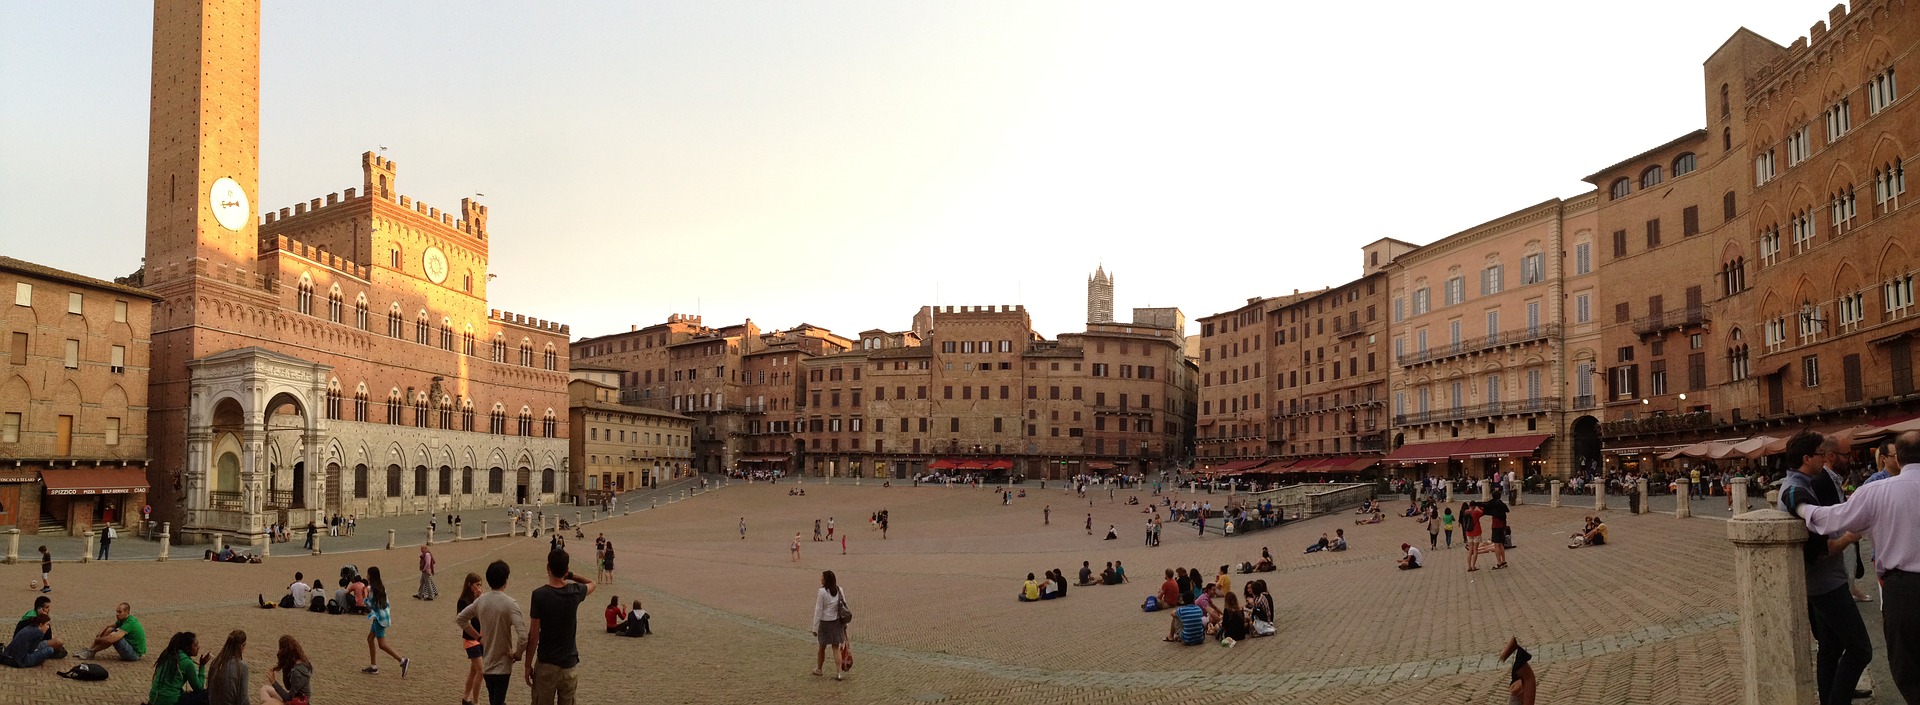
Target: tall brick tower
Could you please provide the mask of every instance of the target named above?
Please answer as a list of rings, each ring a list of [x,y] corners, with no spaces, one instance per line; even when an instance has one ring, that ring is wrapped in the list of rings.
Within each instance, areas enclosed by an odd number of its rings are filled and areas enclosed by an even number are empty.
[[[257,209],[261,6],[259,0],[155,0],[154,7],[146,257],[140,283],[164,298],[155,308],[151,351],[149,500],[159,519],[179,521],[186,482],[189,380],[188,361],[239,345],[223,332],[215,310],[267,312],[276,307],[276,297],[259,282]]]
[[[1087,323],[1105,323],[1113,321],[1113,280],[1104,270],[1103,265],[1097,267],[1096,271],[1089,279],[1087,285]]]

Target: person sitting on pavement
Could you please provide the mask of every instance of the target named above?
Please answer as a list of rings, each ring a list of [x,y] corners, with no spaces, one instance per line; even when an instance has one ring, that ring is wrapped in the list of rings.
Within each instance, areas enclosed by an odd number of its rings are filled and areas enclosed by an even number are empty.
[[[1076,585],[1085,586],[1094,584],[1089,561],[1083,561],[1083,565],[1078,574],[1078,581]],[[1111,565],[1107,566],[1110,570]]]
[[[1103,540],[1115,540],[1118,538],[1117,529],[1115,525],[1110,524],[1109,528]]]
[[[1328,551],[1337,552],[1348,550],[1348,543],[1344,536],[1344,529],[1336,529],[1336,535],[1332,543],[1327,549]]]
[[[1052,573],[1055,589],[1055,598],[1062,598],[1066,596],[1068,584],[1064,576],[1064,572],[1059,569],[1054,569]]]
[[[1224,604],[1216,633],[1224,645],[1228,645],[1249,638],[1249,623],[1247,615],[1242,609],[1237,596],[1230,592],[1223,595]]]
[[[1357,519],[1353,521],[1357,525],[1379,524],[1384,522],[1384,515],[1380,512],[1376,511],[1368,519]]]
[[[347,588],[351,606],[350,614],[366,614],[370,612],[371,589],[367,581],[364,577],[356,575]],[[348,611],[344,607],[342,611]]]
[[[643,608],[640,600],[634,600],[630,610],[626,612],[626,618],[621,627],[621,635],[627,637],[643,637],[652,633],[649,613]]]
[[[1404,555],[1398,562],[1398,568],[1402,570],[1417,569],[1422,567],[1421,561],[1422,557],[1418,549],[1409,544],[1403,543],[1401,547]]]
[[[1162,641],[1181,643],[1187,645],[1198,645],[1204,643],[1206,632],[1206,619],[1202,609],[1189,603],[1173,610],[1168,634]]]
[[[117,605],[115,622],[104,629],[96,636],[90,646],[75,650],[74,655],[83,660],[93,659],[96,653],[112,648],[121,661],[138,661],[146,654],[147,647],[144,629],[139,619],[131,615],[130,603],[122,602]]]
[[[617,595],[612,597],[605,611],[606,633],[621,633],[627,615]]]
[[[1372,499],[1366,499],[1354,513],[1354,514],[1363,515],[1371,514],[1374,510],[1375,506],[1375,501]]]
[[[211,654],[201,653],[196,660],[195,654],[200,652],[195,633],[189,632],[177,632],[169,640],[168,644],[157,658],[147,701],[148,705],[176,705],[180,703],[208,703],[205,668]]]
[[[50,637],[50,616],[43,614],[35,616],[18,629],[4,649],[0,649],[0,665],[18,668],[32,668],[54,657],[59,642]]]
[[[1324,532],[1319,540],[1314,544],[1310,545],[1303,553],[1312,553],[1326,550],[1332,543]]]
[[[1168,609],[1179,606],[1183,601],[1178,580],[1173,569],[1169,569],[1164,572],[1166,577],[1157,596],[1157,602],[1162,609]]]
[[[1035,574],[1029,573],[1022,589],[1019,600],[1023,602],[1032,602],[1042,600],[1042,592],[1035,578]]]
[[[1098,579],[1099,584],[1106,585],[1112,585],[1119,584],[1115,574],[1114,567],[1112,562],[1108,562],[1106,567],[1101,573]]]
[[[304,575],[300,572],[296,572],[294,581],[289,584],[287,594],[280,599],[280,607],[302,609],[308,607],[312,594],[312,589],[304,580]]]
[[[1567,546],[1571,549],[1586,546],[1596,546],[1605,545],[1607,541],[1607,528],[1603,521],[1597,516],[1587,518],[1586,530],[1572,535],[1572,542]]]

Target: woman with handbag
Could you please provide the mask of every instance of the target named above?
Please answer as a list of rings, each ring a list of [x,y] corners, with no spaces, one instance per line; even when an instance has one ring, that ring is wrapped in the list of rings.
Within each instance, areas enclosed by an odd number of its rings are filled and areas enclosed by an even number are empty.
[[[834,573],[830,570],[822,572],[821,587],[816,596],[813,631],[817,638],[816,668],[811,673],[816,676],[821,676],[828,646],[836,646],[836,680],[843,679],[846,671],[851,668],[851,655],[848,643],[846,628],[852,617]]]

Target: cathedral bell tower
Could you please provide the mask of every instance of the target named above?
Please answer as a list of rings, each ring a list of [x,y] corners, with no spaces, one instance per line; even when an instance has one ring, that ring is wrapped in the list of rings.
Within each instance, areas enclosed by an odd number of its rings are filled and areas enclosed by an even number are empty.
[[[156,0],[154,5],[147,233],[144,284],[171,299],[200,277],[246,285],[253,279],[258,247],[257,214],[261,0]]]

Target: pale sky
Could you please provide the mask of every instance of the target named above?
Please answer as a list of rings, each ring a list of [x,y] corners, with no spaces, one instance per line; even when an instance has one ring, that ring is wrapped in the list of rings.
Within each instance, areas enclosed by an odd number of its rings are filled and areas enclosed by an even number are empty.
[[[1025,303],[1044,336],[1083,330],[1085,279],[1099,263],[1115,274],[1118,318],[1137,306],[1180,306],[1192,320],[1253,298],[1336,284],[1360,275],[1359,246],[1384,235],[1423,244],[1533,203],[1589,190],[1579,178],[1705,124],[1700,64],[1741,25],[1786,45],[1825,17],[1829,4],[1772,0],[1541,2],[1210,3],[688,0],[672,2],[269,2],[264,13],[260,208],[272,210],[360,184],[358,154],[383,145],[399,164],[399,191],[444,209],[477,192],[490,207],[492,307],[572,324],[576,339],[697,311],[713,326],[751,318],[765,330],[809,322],[851,337],[868,328],[905,329],[916,306]],[[134,271],[142,254],[152,13],[150,2],[0,2],[0,253],[107,279]]]

